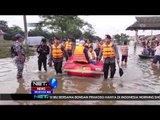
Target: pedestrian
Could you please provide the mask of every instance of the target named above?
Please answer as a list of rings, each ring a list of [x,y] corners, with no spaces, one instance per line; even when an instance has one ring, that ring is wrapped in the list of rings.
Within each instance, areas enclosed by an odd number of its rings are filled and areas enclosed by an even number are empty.
[[[22,76],[23,72],[25,59],[25,53],[24,49],[22,45],[23,39],[24,37],[20,34],[16,34],[15,37],[17,41],[15,43],[13,49],[14,47],[15,55],[15,61],[17,68],[17,79],[23,78],[23,74]]]
[[[123,61],[125,61],[125,64],[127,64],[128,52],[128,48],[129,50],[127,43],[127,41],[124,41],[124,45],[122,45],[120,49],[121,49],[122,58],[121,61],[123,65]]]
[[[159,60],[159,65],[160,63],[160,45],[158,41],[157,46],[155,49],[155,54],[153,60],[152,65],[156,65]]]
[[[47,72],[47,55],[48,55],[50,50],[49,49],[49,45],[48,47],[47,42],[45,38],[44,37],[41,41],[41,43],[37,48],[37,53],[39,54],[38,59],[38,68],[40,73],[41,71],[42,63],[43,65],[43,67],[46,72]]]

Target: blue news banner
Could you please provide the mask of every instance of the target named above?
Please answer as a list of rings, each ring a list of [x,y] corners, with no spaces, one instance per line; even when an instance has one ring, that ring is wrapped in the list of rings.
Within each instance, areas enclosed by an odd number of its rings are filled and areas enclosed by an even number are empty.
[[[160,100],[160,94],[0,94],[0,100]]]

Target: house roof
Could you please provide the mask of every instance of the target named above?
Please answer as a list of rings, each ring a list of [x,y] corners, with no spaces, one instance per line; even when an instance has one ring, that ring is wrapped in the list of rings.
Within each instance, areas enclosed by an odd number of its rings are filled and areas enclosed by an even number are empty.
[[[136,17],[136,19],[137,21],[133,24],[129,26],[126,30],[160,30],[160,17]]]

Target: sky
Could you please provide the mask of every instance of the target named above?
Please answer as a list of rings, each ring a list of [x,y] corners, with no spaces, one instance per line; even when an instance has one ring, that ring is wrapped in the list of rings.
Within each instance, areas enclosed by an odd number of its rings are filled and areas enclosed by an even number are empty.
[[[89,23],[92,24],[93,27],[96,33],[94,34],[102,38],[104,38],[105,34],[115,35],[116,34],[124,33],[131,36],[135,36],[135,31],[124,30],[131,25],[135,22],[136,22],[135,16],[127,15],[123,16],[125,15],[92,15],[83,16],[81,14],[80,18]],[[10,27],[14,25],[18,25],[19,26],[24,30],[23,15],[0,15],[0,20],[4,20],[8,22],[8,26]],[[40,19],[38,15],[27,15],[27,23],[34,23],[39,21]],[[143,31],[141,30],[137,33],[140,35],[151,35],[151,30],[149,30]],[[159,30],[155,31],[152,31],[152,34],[159,34],[160,32]],[[33,27],[28,27],[28,29],[33,29]]]

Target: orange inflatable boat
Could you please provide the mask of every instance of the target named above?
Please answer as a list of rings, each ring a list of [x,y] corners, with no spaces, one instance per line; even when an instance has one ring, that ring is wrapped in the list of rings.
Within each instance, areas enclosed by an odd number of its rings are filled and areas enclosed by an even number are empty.
[[[91,63],[89,64],[85,63],[81,63],[75,62],[73,61],[73,57],[70,57],[68,61],[67,61],[63,67],[63,71],[67,73],[69,75],[77,76],[90,77],[98,77],[102,75],[103,73],[103,65],[102,61],[98,61],[97,64],[91,64]]]

